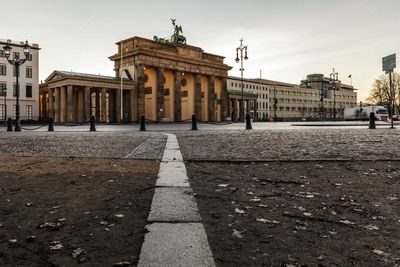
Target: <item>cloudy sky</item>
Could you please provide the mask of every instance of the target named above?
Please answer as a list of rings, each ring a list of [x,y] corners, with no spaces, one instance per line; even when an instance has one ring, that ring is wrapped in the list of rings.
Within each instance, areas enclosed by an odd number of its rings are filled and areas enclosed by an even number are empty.
[[[327,77],[334,67],[343,83],[351,83],[347,75],[352,74],[354,87],[359,88],[359,97],[361,101],[367,96],[374,79],[382,74],[381,58],[392,53],[400,54],[400,0],[253,0],[242,1],[232,0],[227,1],[207,0],[198,1],[176,0],[112,0],[14,0],[1,2],[1,21],[0,38],[21,41],[27,39],[31,42],[38,43],[42,49],[40,53],[40,79],[44,80],[53,70],[68,70],[114,76],[113,65],[107,57],[117,52],[115,42],[134,36],[151,38],[155,35],[167,37],[171,35],[173,29],[169,18],[176,18],[177,24],[181,25],[189,44],[201,47],[207,52],[226,56],[226,63],[233,67],[230,75],[239,76],[239,66],[235,62],[235,50],[241,38],[248,47],[249,60],[245,62],[245,77],[252,78],[259,77],[261,69],[263,78],[298,84],[309,73],[324,73]]]

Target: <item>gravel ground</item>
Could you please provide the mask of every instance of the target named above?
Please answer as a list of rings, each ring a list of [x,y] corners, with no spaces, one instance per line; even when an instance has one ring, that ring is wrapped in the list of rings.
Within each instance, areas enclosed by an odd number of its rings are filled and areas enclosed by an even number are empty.
[[[247,161],[256,160],[266,160],[339,159],[396,159],[400,158],[400,131],[397,129],[378,129],[374,130],[362,129],[347,129],[324,129],[278,130],[226,131],[222,132],[212,131],[184,132],[177,132],[178,138],[184,159],[189,160],[195,159],[228,160],[243,160]]]

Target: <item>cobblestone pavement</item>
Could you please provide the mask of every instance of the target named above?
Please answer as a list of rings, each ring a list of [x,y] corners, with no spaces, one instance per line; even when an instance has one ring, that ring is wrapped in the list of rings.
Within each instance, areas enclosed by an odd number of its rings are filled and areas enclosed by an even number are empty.
[[[13,156],[41,156],[64,157],[85,157],[108,158],[124,158],[128,157],[134,159],[160,159],[165,143],[166,137],[160,133],[126,132],[97,132],[93,133],[87,132],[28,132],[14,133],[0,132],[0,155]]]
[[[326,129],[322,128],[312,129],[304,129],[280,130],[255,130],[249,131],[241,130],[214,131],[180,132],[177,133],[178,140],[181,146],[183,156],[185,160],[244,160],[248,161],[255,160],[284,160],[341,159],[367,160],[386,159],[400,159],[400,142],[399,144],[400,132],[398,129],[378,129],[374,130],[350,128],[344,128]]]

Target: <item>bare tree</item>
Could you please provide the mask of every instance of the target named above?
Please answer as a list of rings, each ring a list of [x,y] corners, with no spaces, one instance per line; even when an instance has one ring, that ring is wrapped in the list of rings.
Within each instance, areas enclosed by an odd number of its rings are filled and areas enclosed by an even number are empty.
[[[390,96],[389,75],[382,75],[374,81],[372,88],[369,93],[367,100],[368,102],[373,103],[377,105],[383,105],[387,107],[390,111],[391,109],[389,102],[391,98]],[[400,103],[400,73],[394,72],[392,75],[392,85],[393,87],[392,96],[394,100],[395,109],[399,111]]]

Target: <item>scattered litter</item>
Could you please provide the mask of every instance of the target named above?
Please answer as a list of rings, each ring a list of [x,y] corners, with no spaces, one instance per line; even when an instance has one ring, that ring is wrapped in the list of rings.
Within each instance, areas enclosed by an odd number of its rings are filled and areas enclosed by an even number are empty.
[[[297,209],[301,211],[305,211],[306,209],[303,207],[297,207]]]
[[[306,212],[302,214],[307,217],[311,217],[313,215],[310,213]]]
[[[395,196],[387,196],[386,198],[392,201],[394,201],[399,200],[399,198]]]
[[[336,235],[338,233],[334,230],[330,231],[327,232],[332,235]]]
[[[248,192],[245,194],[250,195],[254,195],[254,192]]]
[[[50,222],[51,223],[47,222],[46,222],[38,226],[39,229],[44,229],[44,228],[52,230],[57,230],[63,226],[63,224],[59,222],[54,223]]]
[[[295,229],[301,231],[305,231],[307,228],[303,226],[295,226]]]
[[[331,211],[331,214],[335,216],[336,214],[337,216],[337,212],[335,211]]]
[[[257,206],[259,207],[266,208],[268,207],[268,205],[262,204],[258,204]]]
[[[229,186],[229,184],[219,184],[218,187],[220,187],[225,188]]]
[[[122,261],[124,262],[119,262],[114,264],[113,266],[127,266],[131,265],[131,263],[127,261]]]
[[[106,231],[110,231],[111,229],[107,227],[103,229]]]
[[[318,258],[318,260],[322,261],[326,258],[324,256],[320,255]]]
[[[111,179],[111,180],[106,181],[109,183],[113,183],[115,181]]]
[[[66,220],[66,218],[60,218],[56,220],[59,222],[65,222]]]
[[[50,247],[49,245],[50,251],[58,250],[61,250],[63,248],[63,244],[62,246],[61,241],[52,241]]]
[[[375,225],[369,224],[371,225],[367,225],[364,227],[368,230],[379,230],[379,227]]]
[[[26,202],[26,207],[31,207],[32,205],[32,203],[28,202],[27,204]]]
[[[268,224],[272,224],[276,225],[281,223],[280,221],[274,220],[269,220],[261,218],[256,218],[256,221],[261,223]]]
[[[232,236],[236,238],[243,238],[242,232],[239,231],[235,229],[233,229],[233,231]]]
[[[78,258],[79,256],[86,253],[86,252],[85,250],[81,248],[78,248],[73,251],[72,256],[74,259]]]
[[[255,198],[249,200],[252,202],[260,202],[261,200],[261,199],[257,197],[253,197]]]
[[[16,243],[17,241],[17,239],[12,239],[8,240],[10,243]]]
[[[384,251],[376,249],[375,249],[371,252],[373,253],[380,256],[385,256],[386,254]]]
[[[246,212],[243,210],[241,210],[237,208],[235,208],[235,213],[239,214],[243,214]]]
[[[341,183],[334,183],[334,185],[338,187],[344,185]]]
[[[356,224],[352,222],[347,220],[340,220],[340,224],[341,223],[348,225],[354,225]]]
[[[100,224],[103,225],[108,225],[108,222],[106,221],[100,221]]]
[[[81,177],[86,177],[88,175],[82,174]]]
[[[115,217],[119,218],[123,218],[126,216],[123,214],[119,213],[114,215],[116,216]]]

